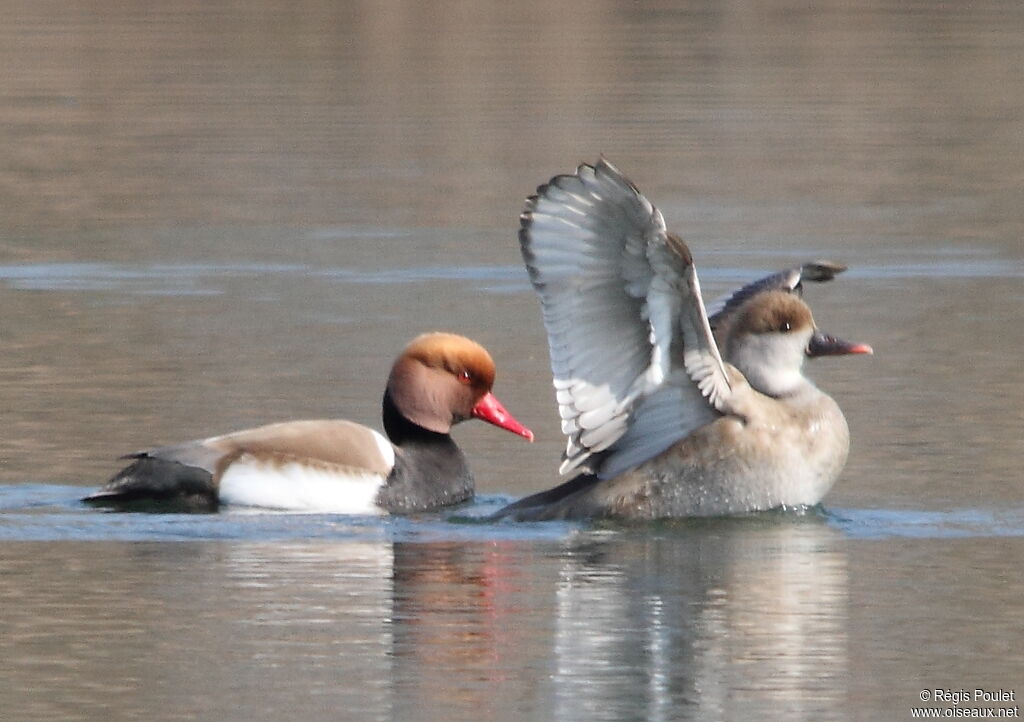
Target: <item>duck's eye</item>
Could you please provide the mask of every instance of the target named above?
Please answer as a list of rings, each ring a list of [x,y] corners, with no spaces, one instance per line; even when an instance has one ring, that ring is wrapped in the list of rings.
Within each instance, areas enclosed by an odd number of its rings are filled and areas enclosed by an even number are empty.
[[[470,373],[466,370],[462,370],[458,372],[457,371],[456,376],[459,381],[464,384],[471,384],[473,379]]]
[[[781,325],[781,329],[779,329],[783,332],[787,332],[791,331],[791,326],[790,322],[786,321],[784,321]]]

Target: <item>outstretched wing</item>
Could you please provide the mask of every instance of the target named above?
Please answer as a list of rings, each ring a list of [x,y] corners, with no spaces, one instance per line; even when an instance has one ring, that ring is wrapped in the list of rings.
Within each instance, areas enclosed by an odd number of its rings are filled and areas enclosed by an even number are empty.
[[[530,198],[521,217],[520,244],[530,278],[541,299],[562,426],[569,440],[561,469],[563,473],[579,468],[597,470],[595,454],[610,458],[627,450],[620,443],[635,420],[639,402],[655,393],[671,377],[677,386],[681,378],[687,403],[704,407],[705,413],[694,413],[692,407],[673,412],[666,403],[655,404],[659,419],[671,414],[671,422],[653,429],[642,445],[645,450],[665,448],[694,428],[682,419],[703,418],[725,400],[730,390],[725,369],[711,333],[692,258],[684,242],[668,233],[661,213],[618,170],[602,159],[595,166],[581,165],[575,174],[555,177]],[[673,364],[682,366],[685,373],[673,375]],[[639,446],[631,445],[634,457]]]

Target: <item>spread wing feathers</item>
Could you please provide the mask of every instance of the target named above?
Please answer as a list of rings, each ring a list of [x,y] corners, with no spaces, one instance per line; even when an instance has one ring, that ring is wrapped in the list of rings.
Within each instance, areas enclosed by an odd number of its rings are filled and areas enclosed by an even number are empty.
[[[771,290],[785,290],[802,296],[803,281],[826,282],[848,269],[845,265],[825,260],[821,260],[806,263],[801,266],[780,271],[747,284],[728,295],[718,299],[709,306],[710,324],[721,339],[721,330],[727,325],[733,314],[746,300],[761,292]]]
[[[679,321],[683,339],[683,363],[690,380],[697,385],[701,395],[719,412],[728,412],[731,393],[731,387],[725,367],[711,329],[702,298],[695,267],[691,262],[686,272],[687,295]]]
[[[712,404],[729,389],[725,372],[710,332],[691,257],[684,243],[667,233],[662,214],[615,168],[602,159],[595,166],[581,165],[575,174],[555,177],[530,198],[521,217],[520,246],[532,282],[541,299],[563,432],[569,437],[561,472],[590,467],[591,456],[608,450],[626,434],[636,402],[656,390],[671,372],[674,355],[684,345],[683,364]]]
[[[715,420],[719,415],[704,402],[700,392],[682,370],[672,374],[665,384],[637,403],[628,429],[603,458],[597,476],[604,479],[612,478],[661,453],[696,429]]]

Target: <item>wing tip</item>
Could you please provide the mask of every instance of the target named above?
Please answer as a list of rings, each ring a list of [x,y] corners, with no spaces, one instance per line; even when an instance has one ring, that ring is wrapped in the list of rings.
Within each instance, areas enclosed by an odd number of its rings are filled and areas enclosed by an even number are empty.
[[[117,460],[140,459],[149,456],[151,450],[141,450],[117,456]]]
[[[577,453],[574,457],[570,457],[563,453],[563,460],[559,467],[559,474],[564,476],[574,472],[583,473],[592,473],[590,466],[586,463],[590,456],[590,452],[583,449],[584,453]]]
[[[825,259],[821,259],[805,263],[799,268],[801,280],[816,282],[826,282],[832,280],[836,276],[848,270],[848,266],[841,263]]]

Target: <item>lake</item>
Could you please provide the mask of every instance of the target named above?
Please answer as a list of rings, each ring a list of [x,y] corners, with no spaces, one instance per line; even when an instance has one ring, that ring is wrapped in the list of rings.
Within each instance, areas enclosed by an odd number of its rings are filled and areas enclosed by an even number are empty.
[[[0,1],[0,409],[0,705],[5,719],[842,720],[910,719],[919,706],[953,717],[975,709],[1013,710],[1024,691],[1024,332],[1024,4],[990,1],[967,4],[860,3],[484,2],[170,2],[154,4]],[[483,522],[506,501],[554,485],[562,446],[539,305],[523,269],[516,238],[523,201],[541,182],[604,155],[634,180],[690,245],[709,299],[768,272],[821,257],[845,262],[848,273],[805,294],[823,330],[874,346],[875,356],[812,361],[808,373],[841,404],[852,432],[850,462],[820,509],[645,525]],[[215,515],[111,514],[78,503],[119,468],[119,454],[278,420],[341,416],[379,428],[380,397],[393,355],[418,332],[444,329],[477,338],[497,359],[496,395],[538,436],[534,445],[479,423],[455,431],[477,477],[477,501],[443,513],[389,519],[226,510]]]

